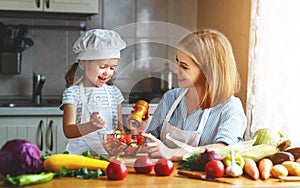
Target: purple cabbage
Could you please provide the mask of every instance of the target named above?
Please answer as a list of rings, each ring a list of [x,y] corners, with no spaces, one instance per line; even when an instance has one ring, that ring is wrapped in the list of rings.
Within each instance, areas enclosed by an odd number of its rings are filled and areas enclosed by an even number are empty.
[[[9,174],[12,176],[16,176],[22,174],[32,174],[41,172],[42,168],[42,161],[40,158],[40,152],[36,145],[32,143],[29,141],[21,139],[12,139],[14,140],[7,141],[2,147],[0,151],[0,173],[4,175]]]

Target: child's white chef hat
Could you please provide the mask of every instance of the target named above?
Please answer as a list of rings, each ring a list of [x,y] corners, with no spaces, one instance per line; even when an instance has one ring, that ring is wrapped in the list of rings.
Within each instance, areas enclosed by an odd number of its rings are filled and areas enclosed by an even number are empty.
[[[126,47],[126,43],[123,41],[118,33],[112,30],[94,29],[86,32],[81,35],[75,42],[73,46],[73,50],[76,54],[77,56],[76,61],[81,60],[92,60],[103,59],[116,58],[120,58],[120,51]]]

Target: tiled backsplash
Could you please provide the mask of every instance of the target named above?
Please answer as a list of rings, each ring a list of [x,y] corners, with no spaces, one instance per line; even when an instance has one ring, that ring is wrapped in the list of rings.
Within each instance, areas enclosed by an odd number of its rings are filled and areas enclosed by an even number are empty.
[[[71,26],[78,26],[82,24],[86,25],[87,29],[97,28],[112,29],[121,28],[126,26],[132,30],[120,34],[129,45],[121,54],[121,59],[118,66],[115,79],[117,79],[116,83],[123,92],[130,92],[136,82],[163,70],[165,62],[170,65],[174,62],[176,49],[166,39],[163,35],[153,35],[153,32],[158,29],[151,27],[153,24],[148,24],[149,28],[143,26],[139,28],[140,24],[133,24],[148,21],[159,21],[167,23],[179,25],[191,31],[197,30],[197,0],[99,0],[99,15],[93,16],[87,21],[75,21],[39,19],[4,18],[0,17],[0,22],[7,24],[48,25]],[[22,56],[21,73],[17,75],[0,75],[0,97],[11,96],[31,96],[32,92],[32,76],[34,72],[46,75],[46,81],[44,85],[42,94],[48,96],[61,96],[65,88],[64,75],[67,67],[73,63],[74,55],[72,51],[72,44],[80,34],[80,30],[46,29],[30,29],[28,35],[34,40],[34,45],[23,52]],[[169,37],[174,34],[168,27],[166,33]],[[151,84],[143,88],[144,91],[151,90]]]

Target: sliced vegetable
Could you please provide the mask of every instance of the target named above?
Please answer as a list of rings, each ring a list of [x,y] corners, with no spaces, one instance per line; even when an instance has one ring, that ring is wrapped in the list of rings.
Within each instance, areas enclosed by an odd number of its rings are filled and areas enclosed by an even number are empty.
[[[257,180],[259,177],[259,171],[255,161],[253,159],[249,158],[245,158],[244,161],[245,159],[244,171],[248,176],[254,180]]]
[[[43,172],[39,174],[28,174],[20,175],[13,177],[8,174],[4,179],[4,183],[8,185],[21,186],[36,184],[44,183],[49,181],[53,179],[54,175],[54,173],[53,172],[49,172],[47,173]]]
[[[107,167],[109,163],[110,162],[102,160],[86,157],[81,155],[67,154],[56,154],[47,158],[44,162],[44,166],[45,170],[57,172],[64,166],[69,170],[73,170],[80,169],[85,167],[89,170],[97,170],[99,169],[106,170]]]
[[[268,158],[263,158],[265,159],[260,160],[258,164],[258,168],[260,173],[260,176],[262,180],[266,180],[270,178],[271,172],[271,170],[273,166],[273,162]]]

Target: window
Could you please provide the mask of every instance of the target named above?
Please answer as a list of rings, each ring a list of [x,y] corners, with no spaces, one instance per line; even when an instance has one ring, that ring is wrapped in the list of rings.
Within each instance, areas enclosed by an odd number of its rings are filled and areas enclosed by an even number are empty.
[[[300,130],[300,42],[300,13],[299,9],[300,5],[300,0],[252,0],[252,11],[250,41],[249,68],[247,106],[247,114],[249,122],[249,129],[246,134],[249,138],[256,130],[263,127],[267,127],[281,131],[287,138],[291,140],[293,145],[300,145],[300,138],[299,134]]]

